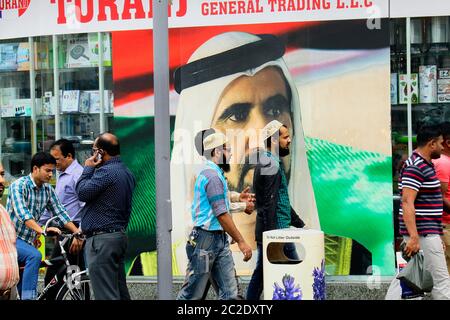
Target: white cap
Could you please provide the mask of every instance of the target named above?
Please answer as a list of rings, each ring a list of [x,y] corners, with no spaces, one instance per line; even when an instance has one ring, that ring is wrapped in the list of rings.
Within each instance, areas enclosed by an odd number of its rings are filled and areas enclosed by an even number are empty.
[[[282,123],[277,120],[273,120],[267,124],[262,130],[262,135],[263,141],[267,140],[270,137],[280,130],[280,129],[283,125]]]
[[[228,141],[227,137],[222,133],[220,132],[216,132],[206,137],[203,142],[204,150],[211,150],[218,147],[223,145],[228,142]]]

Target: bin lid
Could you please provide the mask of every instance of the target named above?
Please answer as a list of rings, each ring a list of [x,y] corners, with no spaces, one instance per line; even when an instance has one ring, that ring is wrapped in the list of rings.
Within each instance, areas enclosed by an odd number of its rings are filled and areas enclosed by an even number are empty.
[[[270,236],[274,236],[278,235],[283,236],[293,236],[310,235],[308,236],[314,235],[318,235],[322,234],[323,236],[323,231],[313,229],[295,228],[287,228],[285,229],[279,229],[267,231],[263,232],[263,237]]]

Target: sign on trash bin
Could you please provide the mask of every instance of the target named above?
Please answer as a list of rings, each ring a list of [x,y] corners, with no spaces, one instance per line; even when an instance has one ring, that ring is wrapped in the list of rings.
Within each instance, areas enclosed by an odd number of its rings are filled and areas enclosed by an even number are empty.
[[[324,300],[326,296],[325,289],[325,264],[324,235],[322,231],[307,229],[290,228],[267,231],[263,233],[264,300]]]

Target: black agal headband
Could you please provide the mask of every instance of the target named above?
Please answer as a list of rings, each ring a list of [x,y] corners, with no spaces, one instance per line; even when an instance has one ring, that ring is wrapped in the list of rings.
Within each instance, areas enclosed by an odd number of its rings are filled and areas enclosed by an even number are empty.
[[[183,90],[205,82],[260,66],[267,62],[275,60],[283,56],[285,49],[284,45],[276,36],[268,34],[256,35],[262,39],[254,42],[253,42],[189,63],[176,69],[174,73],[174,84],[176,92],[179,93]]]

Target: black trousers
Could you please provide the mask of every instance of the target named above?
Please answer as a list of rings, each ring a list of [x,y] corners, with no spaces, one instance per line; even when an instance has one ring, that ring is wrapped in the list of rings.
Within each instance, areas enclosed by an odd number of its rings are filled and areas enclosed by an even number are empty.
[[[90,278],[95,300],[131,300],[126,283],[125,266],[125,254],[127,247],[127,237],[125,232],[115,232],[113,233],[106,233],[93,236],[87,239],[85,248],[86,252],[86,257]]]

